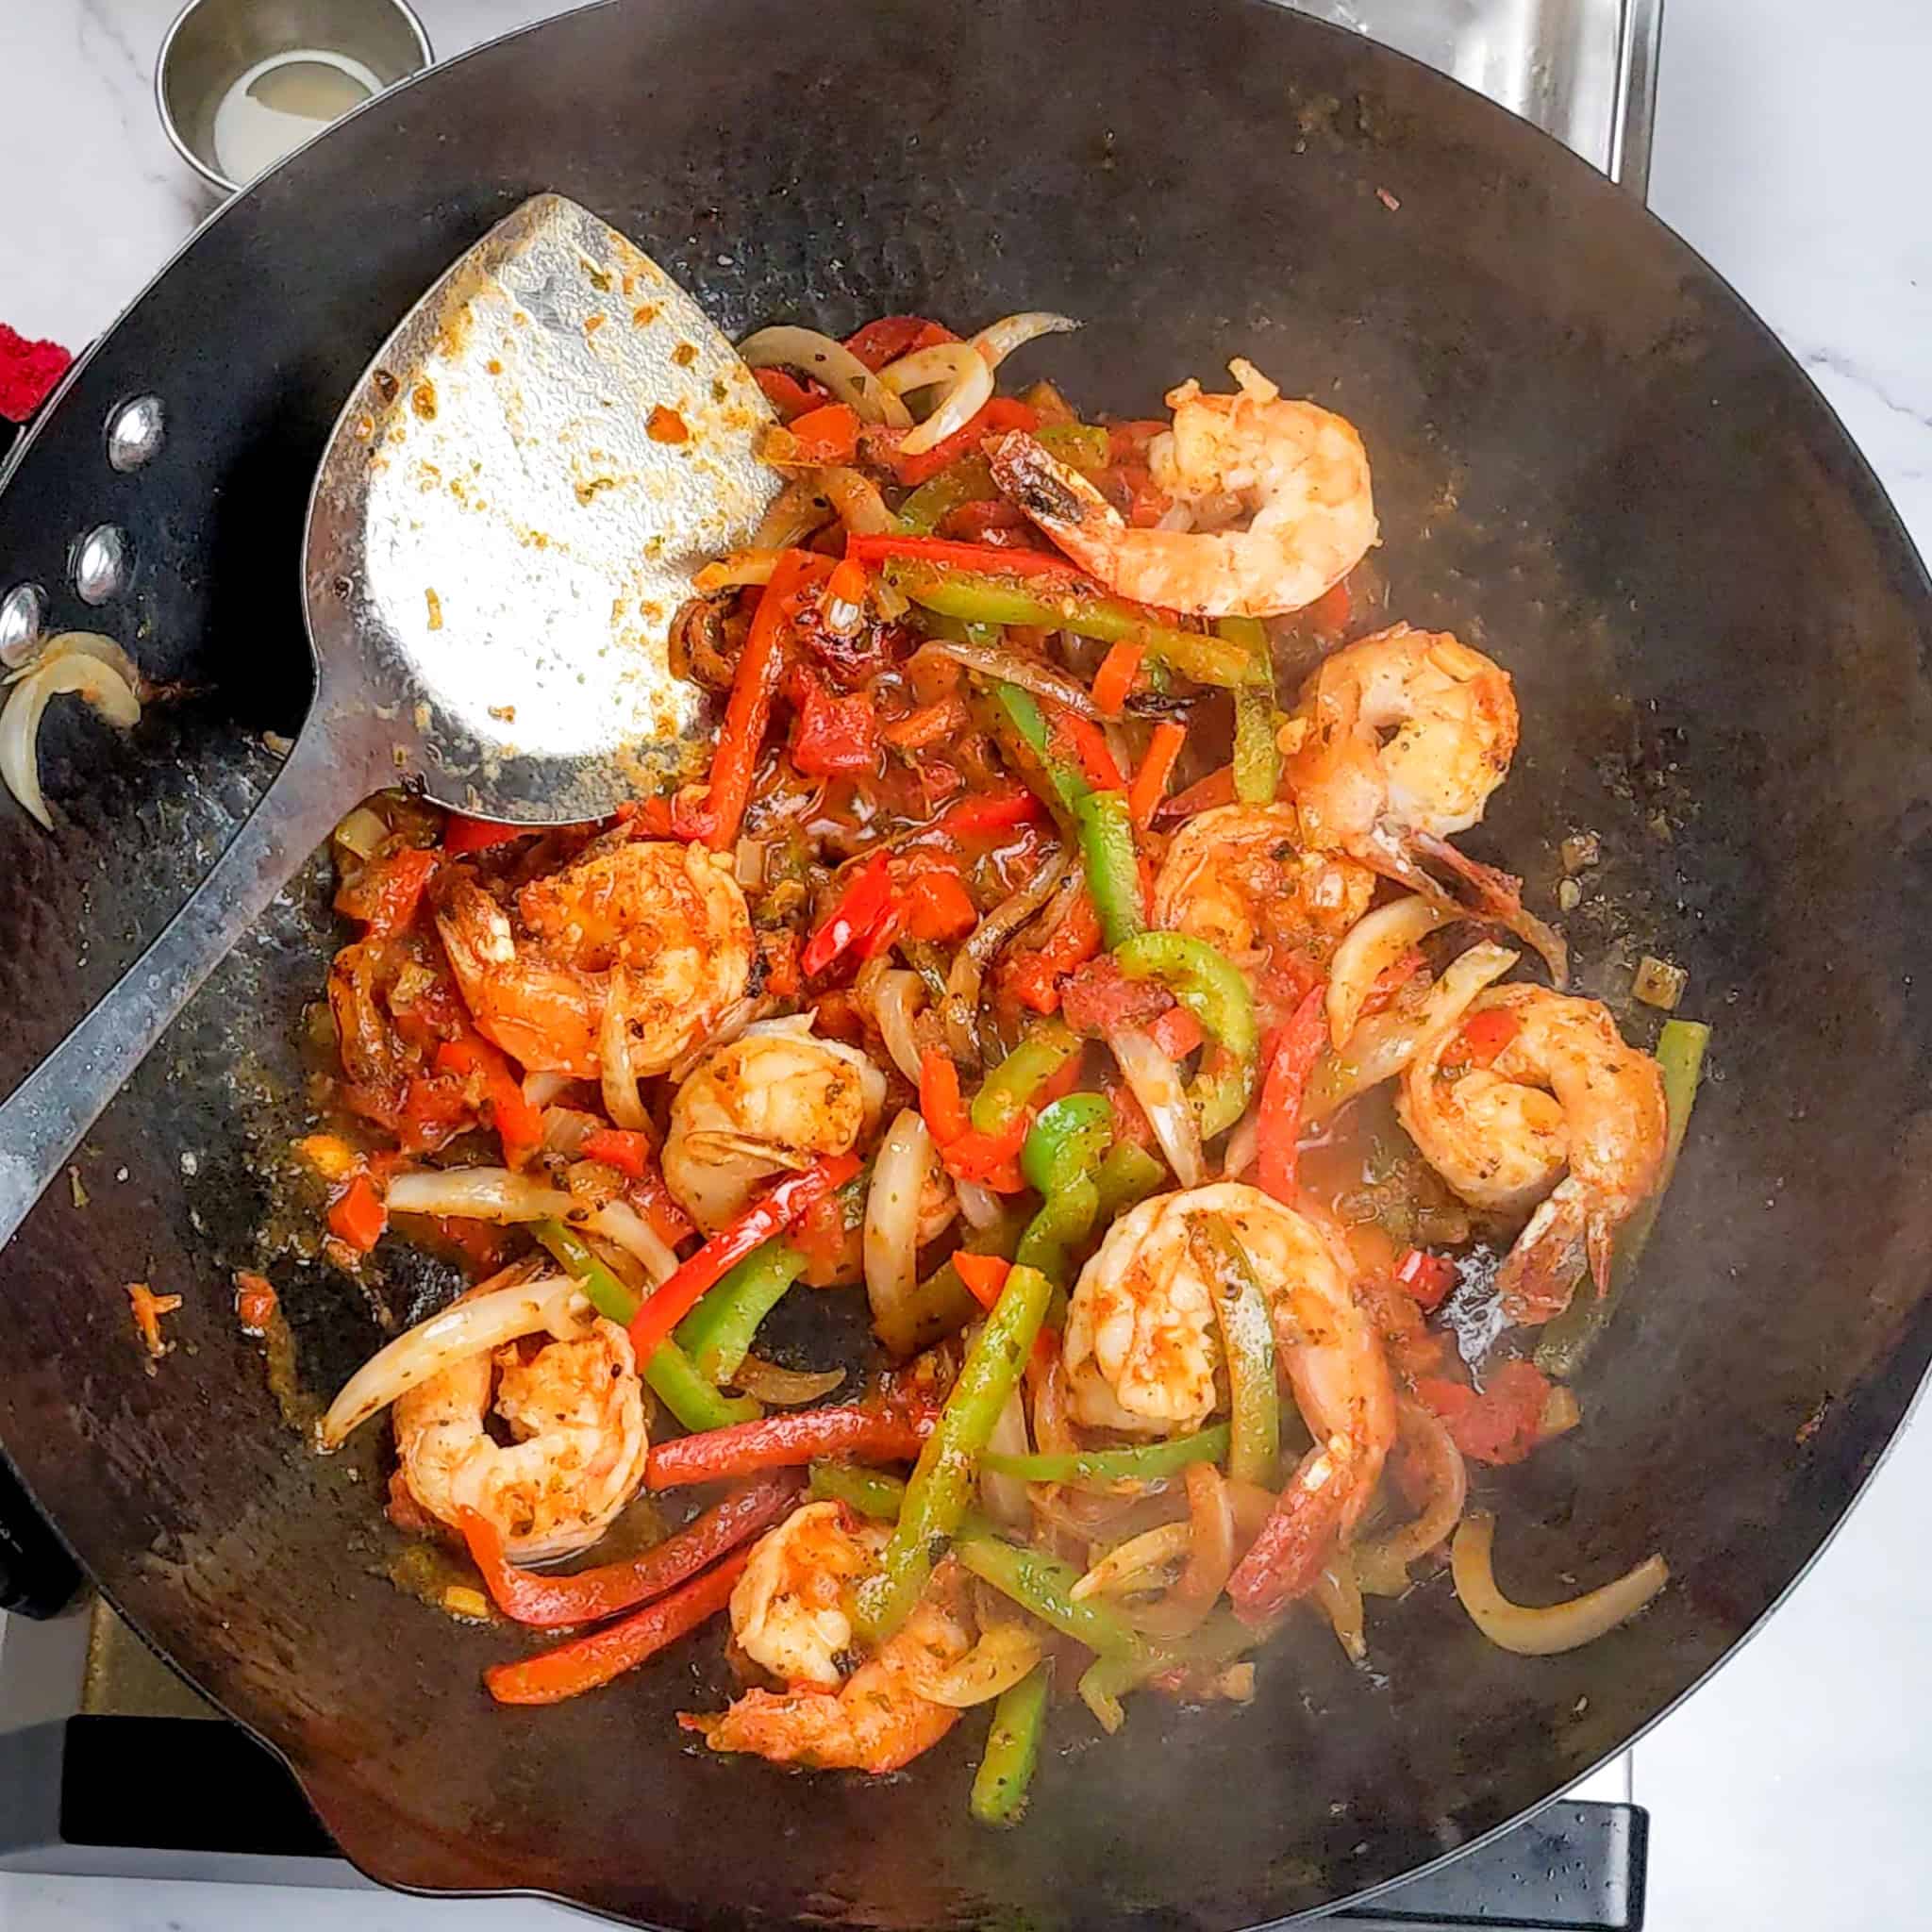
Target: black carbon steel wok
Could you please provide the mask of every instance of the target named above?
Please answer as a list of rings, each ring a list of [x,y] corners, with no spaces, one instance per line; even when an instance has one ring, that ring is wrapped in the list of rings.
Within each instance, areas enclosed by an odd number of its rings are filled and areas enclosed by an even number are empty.
[[[83,1149],[84,1210],[57,1190],[4,1257],[0,1438],[48,1513],[128,1617],[214,1698],[286,1754],[349,1856],[384,1880],[439,1890],[529,1888],[666,1926],[817,1922],[1233,1927],[1304,1912],[1391,1879],[1504,1824],[1619,1748],[1739,1641],[1822,1543],[1897,1426],[1932,1347],[1927,1040],[1918,911],[1932,886],[1932,620],[1924,575],[1870,474],[1801,374],[1714,275],[1641,210],[1531,128],[1407,61],[1262,4],[656,0],[583,12],[496,44],[377,103],[228,207],[101,344],[32,440],[0,504],[4,575],[61,585],[70,540],[106,519],[133,536],[134,590],[97,614],[58,592],[58,625],[104,624],[184,692],[125,739],[62,707],[42,737],[57,833],[0,815],[0,1080],[21,1078],[158,928],[274,773],[258,734],[293,730],[307,700],[295,561],[305,492],[338,402],[392,322],[454,256],[528,193],[558,189],[626,229],[699,292],[727,330],[790,318],[841,329],[895,308],[969,320],[1041,306],[1088,317],[1088,331],[1029,354],[1091,406],[1142,414],[1168,384],[1240,353],[1354,418],[1374,454],[1393,612],[1483,642],[1518,676],[1525,747],[1478,841],[1549,903],[1560,834],[1596,829],[1607,861],[1569,929],[1590,987],[1620,997],[1644,948],[1691,968],[1690,1008],[1716,1023],[1715,1070],[1643,1279],[1585,1381],[1586,1427],[1499,1480],[1503,1582],[1553,1596],[1662,1548],[1675,1580],[1640,1623],[1570,1657],[1520,1661],[1484,1645],[1440,1582],[1373,1617],[1374,1676],[1353,1673],[1312,1622],[1268,1655],[1254,1707],[1179,1715],[1148,1702],[1104,1749],[1073,1712],[1024,1829],[995,1840],[967,1825],[965,1738],[880,1788],[702,1757],[672,1721],[724,1690],[715,1634],[610,1690],[548,1712],[493,1709],[477,1673],[520,1640],[455,1626],[391,1587],[376,1431],[323,1462],[283,1423],[232,1316],[226,1271],[271,1256],[310,1387],[330,1390],[376,1338],[361,1291],[279,1246],[276,1179],[301,1112],[295,1035],[331,941],[311,880],[220,972]],[[117,475],[102,450],[109,407],[149,389],[166,400],[169,443],[149,470]],[[121,1285],[137,1274],[184,1294],[175,1353],[145,1375]],[[381,1291],[404,1317],[449,1286],[431,1265],[395,1260]]]

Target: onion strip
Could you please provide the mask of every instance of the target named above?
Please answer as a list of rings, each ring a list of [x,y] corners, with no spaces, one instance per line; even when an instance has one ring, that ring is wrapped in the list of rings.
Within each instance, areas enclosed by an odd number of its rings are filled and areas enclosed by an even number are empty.
[[[1177,1180],[1185,1190],[1199,1186],[1204,1176],[1205,1163],[1198,1123],[1187,1097],[1184,1081],[1174,1061],[1145,1031],[1128,1027],[1109,1037],[1108,1042],[1135,1098],[1145,1114]]]
[[[1124,1594],[1163,1587],[1168,1580],[1167,1572],[1189,1554],[1192,1541],[1192,1527],[1187,1521],[1161,1524],[1117,1545],[1072,1585],[1069,1594],[1076,1602],[1093,1596]]]
[[[1044,335],[1075,331],[1082,325],[1076,319],[1052,311],[1022,311],[995,321],[972,338],[971,346],[994,369],[1011,353]]]
[[[739,356],[751,368],[790,367],[811,376],[857,412],[863,421],[896,428],[909,428],[912,419],[901,399],[841,342],[820,332],[800,326],[779,325],[760,329],[738,345]]]
[[[52,830],[53,821],[42,791],[38,772],[38,733],[46,705],[55,695],[77,693],[111,725],[127,730],[140,723],[141,705],[134,689],[119,671],[89,650],[76,647],[42,657],[11,691],[0,714],[0,777],[13,796],[45,828]]]
[[[792,1407],[814,1402],[839,1388],[846,1378],[844,1369],[812,1372],[790,1370],[747,1352],[729,1380],[739,1391],[773,1407]]]
[[[599,1029],[598,1057],[602,1097],[607,1111],[617,1127],[628,1131],[642,1131],[648,1128],[648,1115],[641,1098],[631,1058],[631,995],[627,973],[622,964],[612,964]]]
[[[1356,922],[1335,950],[1325,1001],[1331,1042],[1338,1053],[1346,1045],[1377,977],[1426,935],[1457,915],[1419,895],[1409,895],[1369,912]]]
[[[972,1707],[996,1698],[1026,1676],[1041,1657],[1041,1641],[1028,1625],[1016,1621],[998,1623],[980,1636],[972,1650],[945,1670],[929,1675],[915,1674],[911,1684],[918,1696],[931,1703],[957,1709]]]
[[[968,343],[945,343],[912,353],[880,371],[878,382],[898,398],[913,390],[939,384],[947,385],[932,412],[905,436],[898,449],[905,456],[924,454],[967,426],[993,394],[993,372],[988,361]]]
[[[979,1478],[980,1492],[989,1514],[1006,1527],[1024,1530],[1029,1523],[1030,1514],[1026,1485],[1019,1479],[982,1468]],[[993,1428],[987,1446],[991,1453],[1025,1456],[1032,1450],[1026,1424],[1025,1406],[1022,1389],[1016,1384]]]
[[[1502,1596],[1494,1581],[1491,1558],[1494,1521],[1487,1512],[1466,1516],[1457,1532],[1452,1551],[1452,1569],[1457,1598],[1484,1636],[1497,1646],[1519,1656],[1548,1656],[1566,1652],[1596,1640],[1643,1608],[1664,1587],[1670,1574],[1664,1559],[1656,1553],[1612,1582],[1566,1602],[1538,1608],[1515,1604]]]
[[[1442,1421],[1420,1403],[1399,1399],[1398,1413],[1403,1438],[1423,1449],[1432,1488],[1426,1506],[1413,1521],[1379,1539],[1354,1546],[1354,1570],[1362,1590],[1378,1596],[1399,1596],[1408,1586],[1407,1566],[1441,1543],[1460,1522],[1467,1503],[1467,1473],[1463,1456]]]
[[[864,1278],[875,1325],[889,1331],[903,1314],[917,1285],[917,1242],[920,1203],[932,1165],[933,1147],[930,1135],[918,1109],[907,1107],[896,1117],[880,1146],[867,1191],[862,1244]]]
[[[887,534],[897,529],[897,521],[887,508],[877,487],[859,472],[847,466],[832,466],[817,472],[820,490],[832,506],[848,533],[865,536]]]
[[[494,1287],[487,1283],[391,1341],[351,1376],[323,1417],[318,1437],[325,1451],[336,1449],[358,1426],[402,1395],[455,1365],[528,1335],[545,1331],[563,1340],[583,1333],[590,1307],[569,1276],[548,1272],[537,1277]],[[522,1262],[494,1278],[499,1284],[528,1270]]]
[[[1024,885],[988,913],[958,951],[950,969],[941,1013],[949,1051],[964,1069],[977,1069],[981,1060],[977,1033],[978,1006],[985,972],[1001,946],[1045,905],[1069,873],[1071,860],[1063,852]]]
[[[572,1195],[503,1167],[425,1170],[395,1176],[385,1192],[390,1212],[416,1213],[511,1224],[570,1217],[578,1206]]]
[[[920,1078],[922,1055],[913,1032],[913,1019],[924,1000],[924,987],[917,973],[895,967],[879,974],[872,992],[871,1008],[885,1043],[898,1070],[916,1088]]]
[[[732,552],[699,570],[692,578],[692,588],[698,594],[708,596],[724,589],[768,585],[784,552],[781,548],[755,548]]]
[[[983,677],[1010,683],[1047,698],[1091,721],[1101,716],[1087,688],[1064,672],[1009,651],[945,640],[934,640],[923,645],[909,662],[914,665],[923,658],[933,657],[953,660]]]

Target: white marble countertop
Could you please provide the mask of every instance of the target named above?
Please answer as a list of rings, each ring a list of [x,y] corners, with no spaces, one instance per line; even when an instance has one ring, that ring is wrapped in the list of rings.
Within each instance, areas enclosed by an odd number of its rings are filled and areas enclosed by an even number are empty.
[[[1932,71],[1932,9],[1922,0],[1667,0],[1650,202],[1756,306],[1810,372],[1874,465],[1923,548],[1932,549],[1932,153],[1923,138],[1924,76]],[[1932,1654],[1922,1607],[1932,1586],[1922,1498],[1932,1486],[1932,1419],[1909,1427],[1844,1532],[1762,1634],[1593,1791],[1614,1796],[1625,1782],[1652,1811],[1651,1924],[1654,1932],[1891,1928],[1924,1923],[1932,1884]],[[152,105],[153,56],[178,0],[0,0],[0,71],[10,82],[0,131],[0,176],[15,185],[0,223],[0,321],[78,346],[102,329],[213,203],[166,143]],[[271,1907],[247,1888],[0,1875],[0,1932],[235,1932],[262,1924]],[[430,1932],[462,1924],[493,1932],[562,1932],[563,1915],[534,1902],[438,1903],[358,1893],[283,1891],[271,1908],[281,1932]],[[416,0],[441,55],[552,9],[539,0]]]

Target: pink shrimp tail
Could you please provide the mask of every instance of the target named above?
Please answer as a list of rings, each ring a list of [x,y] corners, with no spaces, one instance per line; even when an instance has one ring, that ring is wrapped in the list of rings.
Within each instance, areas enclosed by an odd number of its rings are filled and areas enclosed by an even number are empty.
[[[1513,1324],[1538,1325],[1564,1312],[1588,1265],[1600,1293],[1607,1286],[1611,1231],[1607,1218],[1591,1212],[1580,1185],[1568,1178],[1538,1208],[1495,1276],[1505,1311]]]

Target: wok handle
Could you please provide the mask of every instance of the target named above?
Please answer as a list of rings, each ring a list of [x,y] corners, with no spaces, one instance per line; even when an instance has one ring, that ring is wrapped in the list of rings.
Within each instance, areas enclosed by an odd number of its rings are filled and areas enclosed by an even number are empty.
[[[181,909],[100,1002],[0,1108],[0,1246],[11,1238],[89,1130],[207,977],[350,807],[375,786],[364,737],[343,712],[327,713],[318,705],[269,791]]]

